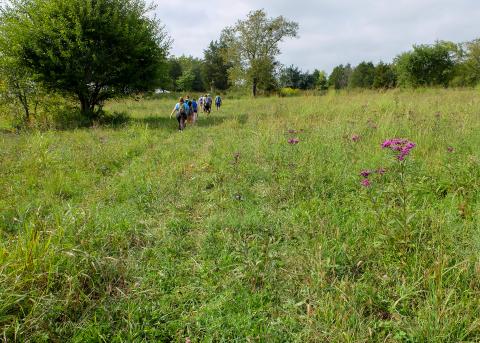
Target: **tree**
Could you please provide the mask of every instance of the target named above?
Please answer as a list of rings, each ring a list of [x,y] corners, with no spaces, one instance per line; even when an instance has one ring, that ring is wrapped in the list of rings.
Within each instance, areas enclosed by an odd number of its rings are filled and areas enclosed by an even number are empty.
[[[433,45],[422,45],[414,46],[413,50],[402,54],[396,57],[394,61],[399,85],[405,87],[437,86],[439,85],[447,87],[454,75],[455,63],[454,57],[456,49],[456,45],[450,42],[437,42]]]
[[[204,91],[206,88],[206,83],[203,77],[202,70],[203,66],[203,62],[201,59],[190,56],[182,56],[177,58],[180,64],[183,71],[184,71],[182,75],[191,74],[187,77],[191,77],[191,83],[183,84],[189,86],[186,88],[180,88],[184,91]]]
[[[195,76],[192,70],[187,70],[177,79],[176,84],[179,90],[184,91],[191,91],[193,88],[193,84],[195,80]]]
[[[15,0],[9,2],[19,15],[10,23],[19,36],[20,60],[23,65],[33,71],[38,81],[42,82],[48,88],[77,96],[79,100],[82,114],[92,119],[98,115],[97,106],[111,97],[149,90],[157,85],[160,79],[159,75],[164,69],[170,40],[158,20],[146,16],[150,10],[143,0]]]
[[[375,72],[375,68],[372,62],[361,62],[353,71],[349,80],[349,85],[353,88],[372,88],[374,82]]]
[[[206,83],[216,89],[222,90],[226,90],[229,86],[228,77],[228,69],[233,66],[225,61],[225,54],[226,46],[224,42],[212,41],[207,49],[204,50],[203,77]]]
[[[480,84],[480,38],[469,42],[458,44],[457,55],[457,59],[455,69],[455,75],[451,81],[451,85],[456,86],[474,86]]]
[[[467,43],[467,49],[466,68],[468,77],[467,81],[469,85],[476,85],[480,84],[480,39],[477,39]]]
[[[279,79],[281,87],[287,88],[291,88],[296,89],[300,88],[300,83],[302,78],[302,74],[301,70],[297,67],[293,65],[290,66],[282,69],[280,73],[280,77]]]
[[[276,56],[280,55],[279,43],[283,41],[286,37],[297,37],[298,24],[294,22],[288,21],[282,16],[275,18],[267,18],[267,14],[263,10],[251,11],[245,20],[240,20],[232,27],[225,28],[222,32],[221,40],[226,44],[225,56],[232,65],[232,71],[229,73],[230,77],[235,77],[233,83],[241,84],[245,82],[251,86],[253,95],[257,95],[258,87],[266,84],[270,84],[276,63]]]
[[[329,78],[329,86],[332,87],[337,90],[343,89],[347,87],[348,86],[350,77],[352,73],[352,69],[349,63],[346,66],[340,65],[334,68]]]
[[[325,71],[320,71],[316,69],[315,70],[312,75],[315,81],[315,87],[316,89],[324,91],[324,90],[328,90],[328,80],[327,75]]]
[[[22,108],[23,115],[21,115],[21,121],[27,123],[35,113],[38,102],[38,98],[41,88],[39,84],[33,80],[31,71],[21,63],[19,45],[21,34],[20,28],[14,25],[18,17],[23,14],[16,8],[7,6],[2,8],[0,20],[1,29],[0,42],[0,75],[2,82],[1,92],[3,101],[7,103],[14,103]]]
[[[384,88],[382,89],[394,88],[396,85],[396,76],[394,68],[390,64],[386,64],[381,61],[375,68],[375,72],[373,84],[373,88],[378,89]]]
[[[168,70],[169,88],[174,91],[177,91],[177,80],[182,76],[183,72],[182,67],[179,61],[175,58],[170,58],[168,61]]]

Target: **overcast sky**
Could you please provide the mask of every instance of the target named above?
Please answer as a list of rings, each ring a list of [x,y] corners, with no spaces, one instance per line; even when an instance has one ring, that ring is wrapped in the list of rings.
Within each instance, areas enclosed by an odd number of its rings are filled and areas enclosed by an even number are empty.
[[[349,63],[356,64],[364,60],[376,62],[381,60],[389,62],[400,52],[410,49],[413,44],[431,43],[437,40],[449,40],[460,42],[480,38],[480,0],[312,0],[153,0],[158,6],[156,11],[157,15],[165,25],[174,42],[171,53],[175,55],[191,55],[197,57],[203,57],[203,51],[211,40],[218,40],[221,30],[226,26],[232,25],[239,19],[243,19],[249,11],[263,8],[269,16],[282,15],[300,24],[299,38],[286,40],[281,46],[282,54],[278,59],[285,65],[295,64],[304,70],[322,69],[330,72],[335,65]]]

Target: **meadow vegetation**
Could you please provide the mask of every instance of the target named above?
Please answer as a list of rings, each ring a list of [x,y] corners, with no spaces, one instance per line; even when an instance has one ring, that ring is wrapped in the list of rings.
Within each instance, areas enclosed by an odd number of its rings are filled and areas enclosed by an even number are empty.
[[[480,340],[480,191],[480,101],[478,90],[419,89],[372,92],[329,93],[323,96],[245,99],[225,99],[224,107],[181,133],[176,131],[176,120],[167,118],[173,106],[172,100],[119,100],[106,103],[106,113],[123,113],[124,120],[62,130],[23,130],[18,133],[0,131],[0,340],[8,342],[76,342],[165,341],[184,342],[188,336],[192,341],[325,342],[472,342]],[[385,139],[406,138],[416,144],[403,163],[381,146]],[[360,172],[373,169],[383,171],[371,177],[367,188]],[[11,127],[4,118],[1,126]]]

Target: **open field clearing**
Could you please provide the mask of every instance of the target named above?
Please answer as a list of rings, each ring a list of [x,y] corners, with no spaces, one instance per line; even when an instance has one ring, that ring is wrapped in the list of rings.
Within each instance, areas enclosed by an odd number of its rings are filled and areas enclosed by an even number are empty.
[[[480,340],[480,98],[478,90],[438,90],[427,90],[329,94],[321,97],[270,98],[225,100],[222,109],[207,118],[201,114],[198,125],[177,133],[175,119],[167,118],[175,102],[164,100],[120,101],[107,104],[107,112],[125,112],[131,119],[118,125],[43,132],[0,133],[0,340],[8,342],[170,341],[259,342],[472,342]],[[404,138],[417,144],[403,162],[381,144],[391,138]],[[367,179],[359,174],[369,170]]]

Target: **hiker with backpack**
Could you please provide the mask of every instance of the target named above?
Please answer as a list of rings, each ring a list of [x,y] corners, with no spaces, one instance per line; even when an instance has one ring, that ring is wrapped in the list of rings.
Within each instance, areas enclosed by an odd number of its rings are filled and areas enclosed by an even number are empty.
[[[193,123],[197,123],[196,122],[198,118],[198,105],[195,98],[194,100],[193,98],[192,103],[192,109],[191,107],[193,114]]]
[[[187,118],[187,113],[189,112],[189,108],[187,104],[185,102],[183,97],[181,97],[178,102],[175,106],[170,115],[170,119],[175,112],[176,112],[176,118],[179,124],[179,128],[178,129],[179,131],[183,131],[185,127],[185,122]]]
[[[193,123],[194,119],[193,102],[194,101],[190,100],[189,96],[187,96],[187,100],[184,102],[188,105],[187,118],[187,122],[189,123]]]
[[[207,94],[205,98],[205,102],[204,107],[205,107],[205,111],[207,114],[207,115],[211,113],[211,109],[213,100],[209,93]]]
[[[220,108],[222,103],[222,99],[221,99],[220,95],[217,95],[215,99],[215,105],[216,103],[217,112]]]
[[[204,111],[204,96],[202,96],[204,95],[200,96],[199,101],[198,103],[202,112]]]

